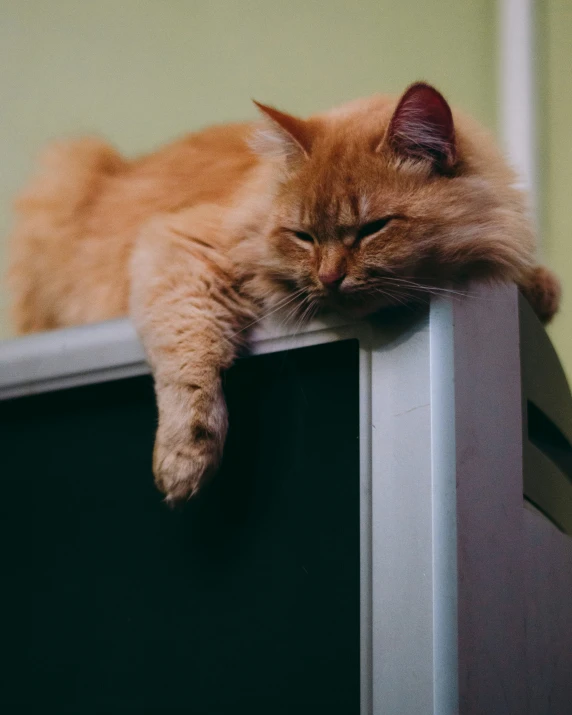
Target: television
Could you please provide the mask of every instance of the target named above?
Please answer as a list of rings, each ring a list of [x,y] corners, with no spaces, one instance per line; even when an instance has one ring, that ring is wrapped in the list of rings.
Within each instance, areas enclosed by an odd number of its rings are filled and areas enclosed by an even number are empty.
[[[437,299],[424,309],[353,323],[337,318],[313,322],[297,333],[270,323],[253,334],[251,354],[240,359],[223,378],[231,423],[221,470],[194,500],[180,509],[170,510],[152,483],[151,457],[157,418],[152,379],[140,344],[128,319],[25,337],[0,344],[0,426],[2,431],[4,612],[1,704],[5,712],[140,713],[349,715],[570,712],[572,660],[572,399],[562,370],[546,334],[514,287],[475,288],[466,299]]]

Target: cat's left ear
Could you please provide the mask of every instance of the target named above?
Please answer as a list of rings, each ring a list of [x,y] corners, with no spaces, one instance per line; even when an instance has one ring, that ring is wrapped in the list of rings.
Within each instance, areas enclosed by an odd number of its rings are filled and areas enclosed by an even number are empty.
[[[269,156],[284,156],[288,159],[306,158],[310,156],[314,135],[312,127],[309,122],[253,100],[255,105],[263,115],[267,126],[257,131],[251,143],[258,153]]]
[[[437,170],[446,171],[453,167],[457,159],[457,155],[454,124],[451,109],[442,95],[430,85],[420,82],[409,87],[402,96],[391,119],[383,144],[388,144],[395,153],[404,158],[430,162]]]

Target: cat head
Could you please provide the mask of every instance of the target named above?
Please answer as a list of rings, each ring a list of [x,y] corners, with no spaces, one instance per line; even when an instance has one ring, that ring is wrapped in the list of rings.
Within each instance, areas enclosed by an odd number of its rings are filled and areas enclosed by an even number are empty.
[[[255,138],[255,149],[276,167],[277,184],[266,242],[265,265],[271,277],[292,292],[297,290],[313,305],[328,305],[364,315],[388,304],[414,300],[477,279],[517,280],[530,268],[534,241],[523,196],[514,188],[514,177],[488,136],[472,120],[453,113],[443,96],[427,83],[415,83],[397,100],[383,96],[360,100],[330,112],[304,120],[257,103],[266,123]]]

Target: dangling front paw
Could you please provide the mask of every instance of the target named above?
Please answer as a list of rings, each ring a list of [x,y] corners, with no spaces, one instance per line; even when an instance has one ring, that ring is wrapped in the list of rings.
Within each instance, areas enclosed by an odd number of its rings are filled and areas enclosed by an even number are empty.
[[[190,499],[217,469],[221,459],[227,428],[227,411],[220,383],[216,381],[205,386],[157,383],[156,387],[159,410],[159,425],[154,448],[153,469],[157,486],[166,496],[166,503],[173,504]]]
[[[523,293],[541,321],[545,324],[549,322],[559,309],[561,296],[561,288],[559,280],[552,271],[543,266],[536,266],[532,271],[526,282],[521,287]]]

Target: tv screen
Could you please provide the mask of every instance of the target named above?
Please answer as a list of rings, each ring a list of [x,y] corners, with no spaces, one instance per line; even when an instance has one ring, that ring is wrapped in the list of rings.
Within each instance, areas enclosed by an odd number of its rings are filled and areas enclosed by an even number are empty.
[[[157,417],[151,377],[144,376],[0,401],[2,445],[3,654],[0,702],[5,713],[192,713],[196,715],[359,714],[360,619],[358,341],[347,341],[242,359],[224,376],[231,426],[221,471],[197,498],[180,510],[170,511],[152,482],[151,461]]]

